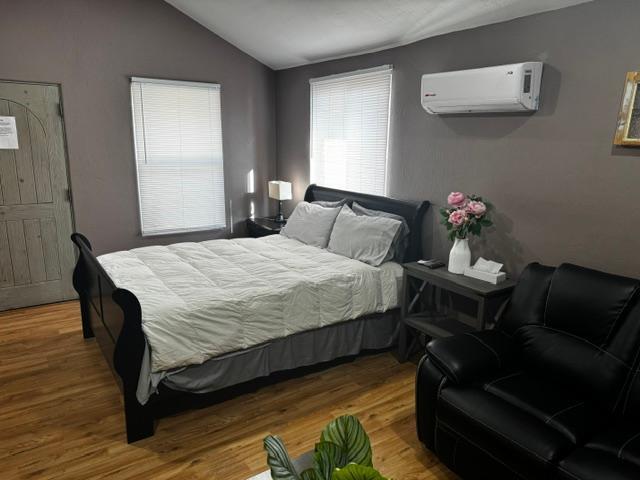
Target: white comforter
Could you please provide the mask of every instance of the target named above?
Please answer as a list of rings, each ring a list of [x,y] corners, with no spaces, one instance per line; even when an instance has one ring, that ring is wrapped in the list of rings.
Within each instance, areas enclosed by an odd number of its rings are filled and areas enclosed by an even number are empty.
[[[259,239],[245,238],[147,247],[103,255],[97,258],[117,286],[132,291],[139,299],[142,309],[142,326],[151,350],[151,368],[153,372],[202,363],[209,358],[303,331],[317,328],[376,312],[382,312],[397,306],[401,267],[393,262],[377,268],[276,234]]]

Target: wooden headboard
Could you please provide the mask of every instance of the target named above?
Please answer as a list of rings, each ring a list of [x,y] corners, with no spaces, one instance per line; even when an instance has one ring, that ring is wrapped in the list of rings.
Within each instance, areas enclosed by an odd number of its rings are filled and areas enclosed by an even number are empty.
[[[317,201],[337,201],[346,199],[350,207],[354,201],[367,208],[392,213],[403,217],[408,223],[410,230],[410,237],[409,244],[404,261],[409,262],[422,258],[422,231],[423,217],[430,205],[429,201],[409,201],[336,189],[310,184],[306,191],[304,200],[308,202]]]

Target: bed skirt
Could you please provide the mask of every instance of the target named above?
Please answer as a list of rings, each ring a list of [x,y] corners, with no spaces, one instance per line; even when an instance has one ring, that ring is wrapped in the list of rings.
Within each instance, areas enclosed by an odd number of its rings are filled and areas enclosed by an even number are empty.
[[[309,331],[299,333],[210,359],[202,364],[169,372],[149,373],[149,356],[145,354],[138,386],[137,397],[140,403],[145,404],[161,383],[174,390],[192,393],[209,393],[259,378],[268,376],[273,373],[326,362],[343,357],[353,356],[367,350],[380,350],[390,348],[398,342],[400,309],[394,309],[385,313],[371,315]]]

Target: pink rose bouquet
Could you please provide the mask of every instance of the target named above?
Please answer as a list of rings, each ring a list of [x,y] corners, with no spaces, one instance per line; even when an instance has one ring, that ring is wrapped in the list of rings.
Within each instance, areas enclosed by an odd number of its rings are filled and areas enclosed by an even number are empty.
[[[447,198],[448,208],[442,208],[440,212],[442,219],[441,223],[446,226],[450,240],[457,238],[463,239],[467,238],[469,234],[479,236],[483,227],[488,227],[492,225],[491,221],[488,217],[488,213],[491,208],[491,204],[485,201],[479,195],[467,195],[461,192],[451,192]]]

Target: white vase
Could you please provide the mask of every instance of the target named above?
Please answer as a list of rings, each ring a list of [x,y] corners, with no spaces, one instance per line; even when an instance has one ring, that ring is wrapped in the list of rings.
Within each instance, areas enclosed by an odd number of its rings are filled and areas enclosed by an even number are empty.
[[[468,239],[463,239],[455,238],[454,244],[450,252],[448,267],[448,271],[455,274],[460,274],[464,273],[465,268],[469,267],[471,263],[471,254]]]

